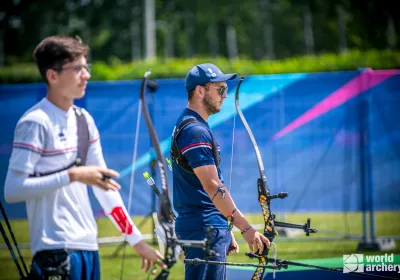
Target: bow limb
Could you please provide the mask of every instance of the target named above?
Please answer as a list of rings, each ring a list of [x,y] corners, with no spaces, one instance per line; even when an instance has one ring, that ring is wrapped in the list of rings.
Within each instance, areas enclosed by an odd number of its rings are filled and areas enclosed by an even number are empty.
[[[261,206],[262,211],[264,220],[264,234],[269,240],[272,243],[277,233],[274,222],[274,218],[270,210],[270,193],[267,182],[267,178],[265,174],[264,166],[258,146],[253,134],[244,116],[240,107],[239,98],[239,93],[241,84],[244,78],[242,76],[236,88],[235,101],[236,109],[241,120],[248,134],[253,145],[257,160],[260,176],[257,181],[258,195],[258,200]],[[265,246],[263,252],[257,255],[260,264],[265,266],[268,262],[267,258],[270,249]],[[258,267],[253,275],[252,279],[262,279],[264,272],[265,268],[261,266]]]
[[[151,72],[149,71],[145,73],[142,83],[140,93],[140,98],[142,107],[142,111],[150,136],[153,146],[156,152],[158,168],[160,173],[161,187],[162,188],[159,199],[159,221],[165,233],[166,245],[164,255],[164,262],[167,266],[167,268],[162,270],[156,278],[158,280],[167,279],[168,277],[170,268],[176,263],[175,249],[176,245],[173,221],[174,213],[173,213],[170,199],[168,182],[167,178],[167,174],[158,138],[148,110],[145,98],[147,79]]]

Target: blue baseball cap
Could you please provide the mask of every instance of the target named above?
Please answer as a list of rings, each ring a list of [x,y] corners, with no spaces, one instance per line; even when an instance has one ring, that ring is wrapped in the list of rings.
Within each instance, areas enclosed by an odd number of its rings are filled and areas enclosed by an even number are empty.
[[[235,73],[227,74],[223,74],[219,68],[213,64],[209,63],[203,63],[205,64],[200,64],[193,67],[188,73],[186,77],[185,86],[188,93],[193,90],[199,85],[203,85],[209,82],[223,82],[229,80],[235,79],[238,75]]]

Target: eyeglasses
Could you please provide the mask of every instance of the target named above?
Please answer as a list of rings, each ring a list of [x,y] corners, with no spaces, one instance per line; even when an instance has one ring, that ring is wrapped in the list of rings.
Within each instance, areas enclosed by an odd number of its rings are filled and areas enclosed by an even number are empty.
[[[84,68],[89,74],[91,71],[91,64],[86,64],[88,65],[78,65],[66,67],[57,68],[53,68],[54,70],[59,71],[67,70],[71,69],[76,73],[81,73],[81,72]]]
[[[212,86],[209,84],[203,85],[206,87],[210,87],[210,86],[214,88],[219,90],[219,93],[222,97],[226,92],[227,94],[228,88],[227,86],[218,87]]]

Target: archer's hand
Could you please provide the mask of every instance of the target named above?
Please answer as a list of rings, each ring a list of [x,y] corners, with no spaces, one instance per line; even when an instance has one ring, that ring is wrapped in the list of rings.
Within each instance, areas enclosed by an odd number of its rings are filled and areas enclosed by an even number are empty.
[[[249,249],[255,253],[258,251],[259,254],[263,254],[262,253],[264,249],[264,246],[270,247],[270,242],[268,238],[258,232],[252,227],[250,229],[243,233],[243,236],[247,243],[248,243]]]
[[[133,247],[137,254],[142,258],[141,269],[145,269],[146,272],[148,272],[150,268],[151,267],[152,267],[156,264],[160,266],[161,268],[166,269],[167,267],[163,261],[162,262],[162,257],[160,253],[156,250],[155,250],[150,246],[143,240],[142,240],[134,246]]]
[[[119,173],[114,170],[100,167],[96,166],[78,166],[80,167],[75,167],[68,169],[68,173],[70,178],[70,182],[78,181],[87,185],[95,186],[100,188],[104,190],[111,190],[115,191],[120,189],[120,185],[114,180],[110,178],[114,177],[118,177]]]
[[[237,253],[235,254],[239,253],[239,248],[238,244],[235,239],[233,232],[231,232],[232,240],[230,245],[228,249],[227,256],[228,256],[232,253]]]

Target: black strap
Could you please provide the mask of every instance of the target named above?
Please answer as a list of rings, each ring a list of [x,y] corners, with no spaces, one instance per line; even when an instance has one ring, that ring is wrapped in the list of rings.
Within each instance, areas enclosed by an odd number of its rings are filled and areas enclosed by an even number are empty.
[[[77,124],[77,130],[78,142],[77,140],[78,145],[77,158],[71,163],[65,167],[56,170],[45,172],[36,172],[28,177],[38,177],[47,176],[59,172],[66,170],[74,166],[80,166],[85,165],[89,146],[89,133],[88,124],[86,118],[79,107],[74,106],[73,109],[75,113]]]
[[[213,134],[205,125],[194,117],[189,117],[181,122],[175,129],[172,136],[172,143],[170,152],[172,161],[178,164],[181,168],[190,173],[194,174],[193,169],[189,165],[187,160],[181,153],[178,146],[177,139],[180,133],[185,127],[191,123],[197,123],[205,127],[209,131],[212,138],[212,146],[213,156],[216,167],[219,167],[220,163],[220,158],[217,144]]]
[[[28,176],[31,177],[39,177],[46,176],[60,172],[68,169],[76,165],[76,160],[75,160],[67,166],[60,169],[55,170],[46,172],[36,172]]]
[[[80,160],[80,163],[76,164],[78,165],[85,165],[86,162],[90,139],[89,136],[88,124],[85,116],[80,108],[73,106],[76,117],[77,123],[78,146],[78,150],[77,161]]]

